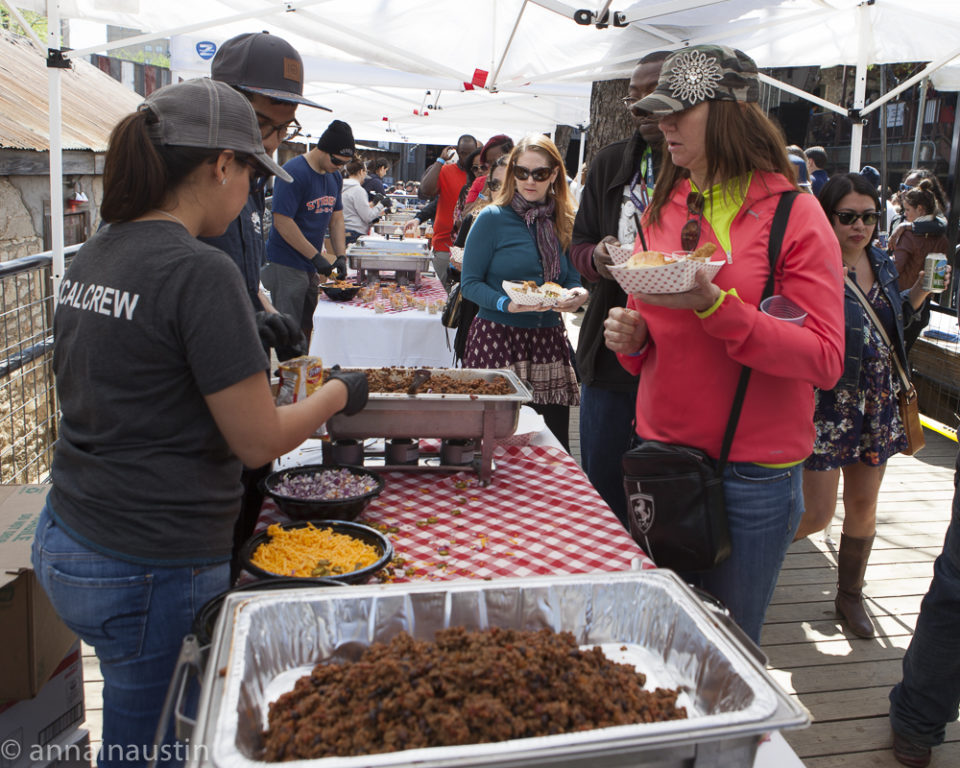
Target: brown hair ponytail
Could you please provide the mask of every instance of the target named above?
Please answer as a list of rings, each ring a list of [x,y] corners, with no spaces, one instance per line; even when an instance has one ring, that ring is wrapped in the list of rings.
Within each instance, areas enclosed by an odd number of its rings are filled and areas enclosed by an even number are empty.
[[[149,125],[156,122],[156,116],[148,107],[125,116],[112,131],[105,159],[103,180],[104,194],[101,206],[101,218],[107,223],[130,221],[161,205],[168,194],[182,182],[191,172],[204,163],[215,161],[221,150],[174,146],[157,146],[150,140]]]

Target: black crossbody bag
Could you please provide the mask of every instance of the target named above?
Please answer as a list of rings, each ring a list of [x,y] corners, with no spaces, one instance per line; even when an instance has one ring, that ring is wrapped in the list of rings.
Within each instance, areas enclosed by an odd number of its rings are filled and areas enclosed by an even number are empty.
[[[724,502],[723,475],[739,419],[751,372],[750,368],[743,366],[722,443],[720,459],[715,461],[700,449],[648,440],[624,454],[622,463],[630,529],[633,538],[658,566],[680,571],[692,572],[709,570],[723,562],[731,553],[731,544]],[[770,271],[762,298],[772,295],[775,269],[791,208],[797,192],[789,192],[780,197],[771,228],[768,252]]]

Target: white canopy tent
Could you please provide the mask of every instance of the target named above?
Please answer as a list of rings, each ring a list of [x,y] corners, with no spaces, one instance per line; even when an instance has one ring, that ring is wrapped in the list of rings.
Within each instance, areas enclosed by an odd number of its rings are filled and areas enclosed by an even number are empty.
[[[565,112],[564,99],[582,99],[591,81],[627,76],[638,58],[649,51],[715,41],[745,50],[762,67],[855,65],[856,71],[853,107],[832,104],[765,77],[765,81],[843,115],[865,116],[909,87],[960,56],[960,4],[953,0],[668,0],[614,3],[610,0],[582,9],[567,0],[485,0],[471,5],[458,0],[353,0],[349,3],[322,0],[19,0],[18,5],[46,13],[53,31],[63,16],[147,30],[144,35],[69,53],[78,56],[165,37],[218,42],[240,32],[262,28],[283,36],[301,51],[307,63],[307,96],[334,109],[363,136],[449,142],[461,131],[482,134],[552,129],[557,122],[579,124],[575,107]],[[870,104],[865,104],[866,73],[871,64],[929,60],[928,68]],[[51,190],[59,191],[59,142],[53,139],[59,127],[58,70],[50,69]],[[301,110],[310,131],[319,132],[330,116],[315,110]],[[862,125],[855,118],[850,166],[859,168]],[[59,283],[63,257],[54,259],[54,280]],[[58,194],[52,194],[53,220],[59,222]],[[62,238],[54,234],[54,254],[62,253]],[[46,47],[59,50],[59,42],[52,34]]]

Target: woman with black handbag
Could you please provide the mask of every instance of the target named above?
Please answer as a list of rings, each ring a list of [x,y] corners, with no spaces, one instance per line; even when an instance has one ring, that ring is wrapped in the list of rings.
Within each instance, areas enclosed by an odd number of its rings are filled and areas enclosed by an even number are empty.
[[[747,635],[757,641],[784,556],[802,515],[801,469],[813,446],[813,386],[833,386],[841,372],[843,356],[842,276],[839,247],[814,197],[796,194],[782,237],[772,281],[773,293],[786,297],[807,313],[803,326],[761,312],[759,305],[771,272],[769,246],[773,221],[782,197],[797,191],[796,176],[785,150],[786,140],[758,107],[759,85],[756,64],[740,51],[717,45],[701,45],[680,49],[665,60],[655,92],[637,102],[632,109],[658,118],[666,150],[651,202],[642,219],[644,248],[669,253],[713,243],[727,260],[712,282],[701,272],[693,289],[678,294],[632,294],[626,308],[612,308],[605,323],[605,340],[629,372],[640,375],[636,413],[636,433],[641,440],[697,448],[714,462],[720,457],[728,423],[736,424],[721,480],[731,548],[728,558],[702,572],[681,574],[724,602]],[[738,422],[729,418],[744,368],[751,370]],[[639,494],[630,500],[628,512],[649,514],[649,502]]]
[[[844,479],[844,518],[838,557],[838,586],[834,607],[854,634],[864,638],[874,637],[874,626],[863,605],[862,592],[865,571],[875,535],[877,501],[887,459],[909,446],[896,395],[902,387],[896,368],[907,369],[904,330],[930,293],[921,289],[922,270],[910,288],[901,291],[894,262],[874,244],[881,204],[875,186],[857,172],[831,176],[818,197],[839,241],[847,279],[845,286],[846,353],[843,374],[835,387],[816,389],[815,423],[817,434],[812,455],[806,460],[803,484],[806,511],[796,537],[801,538],[827,527],[835,513],[841,471]]]

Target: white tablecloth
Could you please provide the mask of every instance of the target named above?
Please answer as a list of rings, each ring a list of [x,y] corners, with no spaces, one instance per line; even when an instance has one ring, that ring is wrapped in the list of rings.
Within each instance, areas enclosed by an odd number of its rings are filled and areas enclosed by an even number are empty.
[[[314,314],[314,328],[310,346],[310,355],[321,357],[325,365],[339,364],[345,367],[376,367],[393,365],[408,366],[452,367],[454,330],[443,327],[439,315],[412,309],[396,313],[380,313],[358,306],[334,302],[319,301]]]

